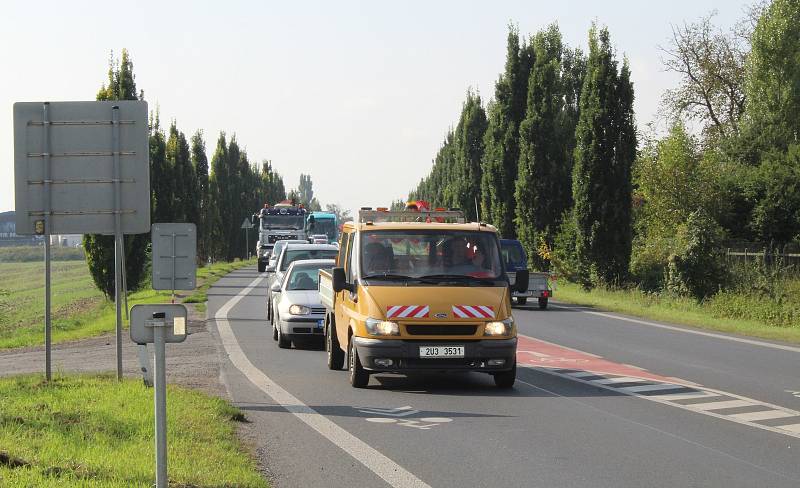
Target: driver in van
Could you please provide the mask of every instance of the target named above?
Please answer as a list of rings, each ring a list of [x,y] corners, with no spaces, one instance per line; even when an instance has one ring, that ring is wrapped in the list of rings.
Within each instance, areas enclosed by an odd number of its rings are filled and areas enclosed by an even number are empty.
[[[444,254],[444,270],[445,274],[456,274],[479,277],[486,274],[489,271],[484,266],[485,257],[482,250],[477,245],[471,244],[463,237],[455,237],[445,243]]]

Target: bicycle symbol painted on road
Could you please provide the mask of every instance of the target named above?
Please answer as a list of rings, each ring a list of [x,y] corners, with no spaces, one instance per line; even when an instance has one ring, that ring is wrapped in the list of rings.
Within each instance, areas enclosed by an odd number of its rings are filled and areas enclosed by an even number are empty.
[[[364,418],[367,422],[383,424],[393,424],[404,427],[415,428],[421,430],[429,430],[441,424],[452,422],[453,418],[441,417],[424,417],[416,419],[404,418],[419,414],[422,412],[409,406],[404,406],[388,409],[369,407],[353,407],[360,412],[373,415],[381,415],[381,417],[374,417]]]

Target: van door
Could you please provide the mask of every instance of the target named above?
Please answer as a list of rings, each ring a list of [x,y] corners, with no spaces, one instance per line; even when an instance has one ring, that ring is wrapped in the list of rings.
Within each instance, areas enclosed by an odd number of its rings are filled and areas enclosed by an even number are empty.
[[[347,306],[348,301],[352,301],[350,298],[350,292],[346,290],[342,290],[336,294],[335,300],[337,305],[334,308],[337,338],[342,349],[346,351],[348,346],[347,336],[349,317],[345,310]],[[349,271],[354,238],[355,232],[351,231],[342,234],[340,244],[340,251],[337,260],[337,266],[345,268],[345,273],[349,283],[351,274]]]

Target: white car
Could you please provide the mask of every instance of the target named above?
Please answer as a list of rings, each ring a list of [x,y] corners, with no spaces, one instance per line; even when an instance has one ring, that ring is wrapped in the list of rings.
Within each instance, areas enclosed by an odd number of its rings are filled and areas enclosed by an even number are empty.
[[[267,319],[272,321],[274,308],[273,305],[271,288],[274,284],[282,282],[285,273],[291,263],[298,260],[321,259],[335,259],[339,252],[338,247],[330,245],[310,244],[305,243],[301,244],[287,244],[280,253],[274,266],[268,266],[266,270],[268,283],[267,294]]]
[[[267,271],[268,273],[270,268],[274,268],[281,253],[285,246],[289,244],[306,244],[306,241],[298,240],[279,240],[274,246],[270,255],[267,266]]]
[[[324,325],[325,309],[321,303],[318,288],[319,273],[320,269],[330,270],[336,264],[333,259],[295,260],[289,267],[281,281],[274,284],[271,288],[274,314],[272,319],[273,339],[278,341],[279,348],[290,348],[292,342],[317,340],[321,342],[324,337]]]
[[[314,234],[309,237],[310,242],[313,244],[329,244],[329,242],[328,238],[326,234]]]

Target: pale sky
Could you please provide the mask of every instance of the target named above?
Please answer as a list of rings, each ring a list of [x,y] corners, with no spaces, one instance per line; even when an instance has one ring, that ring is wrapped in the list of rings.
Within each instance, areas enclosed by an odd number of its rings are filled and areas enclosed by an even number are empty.
[[[655,119],[661,93],[677,83],[674,75],[662,71],[658,45],[666,45],[673,24],[691,21],[716,9],[716,24],[727,28],[740,18],[749,2],[697,0],[666,1],[446,1],[190,2],[26,1],[3,1],[0,28],[0,128],[0,211],[14,209],[12,104],[17,101],[92,100],[106,76],[109,51],[130,50],[137,84],[152,108],[159,105],[163,126],[174,118],[188,137],[198,128],[204,131],[210,160],[220,130],[234,134],[253,162],[269,158],[289,188],[297,186],[300,172],[311,173],[316,197],[323,203],[339,203],[348,208],[388,205],[392,199],[403,198],[427,172],[449,126],[456,124],[467,88],[477,88],[486,103],[493,94],[494,84],[504,65],[507,24],[514,21],[524,36],[557,21],[567,44],[586,48],[587,32],[593,20],[608,27],[619,56],[627,55],[631,64],[637,122],[641,128]]]

